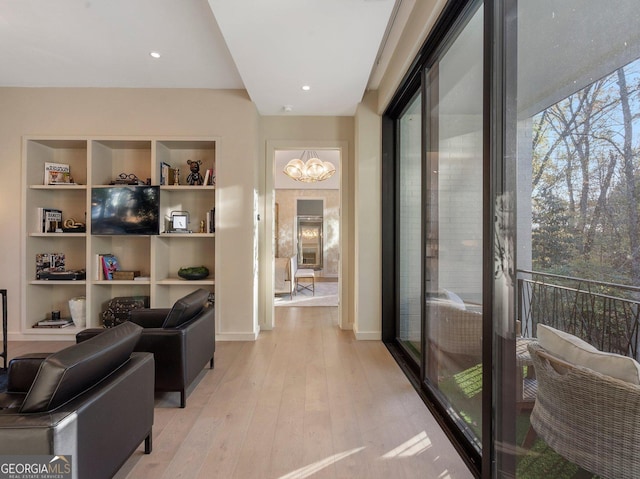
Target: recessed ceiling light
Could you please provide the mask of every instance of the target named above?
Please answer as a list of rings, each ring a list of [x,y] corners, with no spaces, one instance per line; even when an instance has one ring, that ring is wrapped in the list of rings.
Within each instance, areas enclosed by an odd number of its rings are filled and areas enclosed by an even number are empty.
[[[153,51],[151,53],[150,51],[150,56],[157,59],[161,57],[161,54],[159,52]]]
[[[312,88],[308,85],[303,85],[302,88],[302,90],[307,91],[308,91]]]

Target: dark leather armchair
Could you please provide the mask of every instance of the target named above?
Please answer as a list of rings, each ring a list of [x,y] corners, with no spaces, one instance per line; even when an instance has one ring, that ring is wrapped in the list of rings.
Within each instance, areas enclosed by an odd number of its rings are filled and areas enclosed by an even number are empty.
[[[71,346],[53,354],[30,354],[11,359],[8,372],[8,390],[0,395],[0,455],[53,455],[70,457],[73,477],[111,478],[144,440],[146,453],[151,453],[154,410],[154,378],[153,355],[132,352],[143,328],[131,323],[124,323],[89,341]]]
[[[129,321],[144,327],[134,350],[154,353],[155,365],[155,391],[180,391],[180,407],[186,407],[186,390],[200,373],[204,365],[209,362],[210,368],[214,368],[215,336],[215,322],[214,305],[209,300],[210,293],[203,289],[199,289],[176,301],[172,308],[158,308],[131,310]],[[77,334],[76,340],[80,342],[105,330],[103,329],[88,329]]]

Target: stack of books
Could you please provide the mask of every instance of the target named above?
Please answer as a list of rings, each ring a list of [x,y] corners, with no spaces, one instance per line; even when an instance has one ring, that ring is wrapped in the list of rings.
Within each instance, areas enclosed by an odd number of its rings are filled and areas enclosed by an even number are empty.
[[[68,164],[45,162],[44,180],[43,185],[65,185],[74,184],[70,172],[70,165]]]
[[[36,279],[42,279],[41,275],[47,276],[47,273],[60,272],[65,271],[65,253],[38,253],[36,256]]]
[[[113,273],[120,270],[120,265],[115,255],[108,253],[104,254],[97,254],[96,257],[97,262],[96,266],[97,280],[111,280],[115,279]]]
[[[47,233],[62,232],[62,211],[58,209],[38,207],[37,210],[37,216],[36,233]]]
[[[163,161],[160,166],[160,185],[173,185],[177,184],[176,182],[175,173],[176,169],[172,168],[171,165]]]
[[[75,326],[71,318],[60,318],[62,319],[55,320],[47,319],[39,321],[33,325],[33,328],[63,328],[71,326]]]

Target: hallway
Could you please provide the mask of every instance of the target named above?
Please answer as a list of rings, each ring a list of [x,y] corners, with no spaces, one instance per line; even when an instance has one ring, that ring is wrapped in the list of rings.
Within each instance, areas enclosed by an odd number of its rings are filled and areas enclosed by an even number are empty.
[[[120,479],[230,478],[247,479],[261,478],[286,479],[313,477],[318,478],[408,479],[421,478],[456,479],[473,477],[381,341],[354,341],[352,332],[338,330],[337,307],[301,308],[276,308],[276,329],[262,332],[257,342],[217,342],[215,370],[206,369],[188,397],[186,409],[178,408],[178,393],[169,393],[156,396],[152,454],[145,456],[140,447],[116,475]],[[64,343],[12,343],[12,356],[33,350],[59,349]]]

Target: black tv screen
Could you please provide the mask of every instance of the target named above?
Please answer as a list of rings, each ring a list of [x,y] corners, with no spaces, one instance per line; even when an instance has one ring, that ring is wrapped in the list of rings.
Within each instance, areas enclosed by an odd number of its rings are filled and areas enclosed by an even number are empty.
[[[159,186],[112,186],[114,187],[96,188],[92,189],[91,214],[91,234],[96,235],[159,235],[159,225],[160,193]]]

